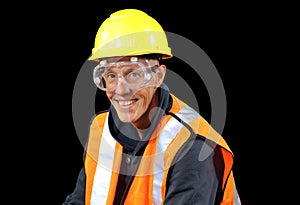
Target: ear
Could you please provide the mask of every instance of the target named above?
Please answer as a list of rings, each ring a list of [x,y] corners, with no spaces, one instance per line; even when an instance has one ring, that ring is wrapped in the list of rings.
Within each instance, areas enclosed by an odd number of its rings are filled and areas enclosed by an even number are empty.
[[[161,65],[156,69],[155,73],[156,77],[157,87],[158,87],[162,84],[165,77],[166,71],[166,67],[165,65]]]

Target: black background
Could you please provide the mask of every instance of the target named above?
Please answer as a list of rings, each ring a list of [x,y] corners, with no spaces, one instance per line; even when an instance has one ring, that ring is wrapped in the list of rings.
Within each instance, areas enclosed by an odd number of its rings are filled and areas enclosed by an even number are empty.
[[[13,119],[13,132],[21,131],[14,140],[20,142],[12,145],[13,160],[9,160],[11,166],[17,164],[19,168],[12,179],[17,183],[18,189],[12,188],[13,193],[19,193],[10,198],[14,201],[19,200],[30,204],[61,204],[75,186],[77,175],[82,165],[83,148],[76,134],[72,117],[72,94],[77,75],[83,64],[90,55],[96,33],[101,23],[114,11],[126,8],[135,8],[143,10],[156,19],[163,27],[167,31],[175,33],[185,37],[197,44],[209,57],[217,69],[223,81],[227,99],[227,117],[223,135],[235,155],[234,173],[239,194],[244,205],[260,204],[271,184],[270,172],[261,165],[271,166],[273,164],[269,150],[269,142],[271,133],[277,125],[270,121],[276,117],[273,113],[278,111],[270,102],[273,97],[274,90],[279,91],[278,85],[270,82],[276,81],[277,71],[269,63],[278,57],[269,57],[273,49],[279,46],[278,36],[279,25],[282,19],[282,12],[287,10],[279,5],[246,4],[221,4],[217,3],[207,4],[195,1],[104,1],[88,0],[82,1],[41,2],[34,8],[31,16],[26,9],[26,18],[19,17],[17,24],[22,32],[17,37],[21,39],[13,53],[14,62],[18,63],[22,68],[16,78],[26,83],[18,92],[23,98],[18,97],[16,108],[18,117]],[[210,106],[205,87],[199,87],[193,91],[203,103],[201,114],[209,120],[210,116]],[[108,107],[107,101],[100,98],[105,96],[99,93],[96,111]],[[175,58],[168,63],[171,68],[178,64],[186,66]],[[199,79],[192,78],[187,80],[192,87],[200,83]],[[181,72],[183,78],[188,79],[193,71]],[[23,54],[17,57],[18,52]],[[273,127],[267,127],[271,123]]]

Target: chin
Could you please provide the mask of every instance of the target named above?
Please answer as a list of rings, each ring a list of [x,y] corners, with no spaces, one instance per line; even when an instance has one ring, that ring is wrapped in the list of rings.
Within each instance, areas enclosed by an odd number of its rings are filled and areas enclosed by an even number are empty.
[[[136,120],[134,116],[122,113],[121,115],[119,112],[118,116],[119,114],[119,118],[122,122],[127,123],[131,123],[135,121]]]

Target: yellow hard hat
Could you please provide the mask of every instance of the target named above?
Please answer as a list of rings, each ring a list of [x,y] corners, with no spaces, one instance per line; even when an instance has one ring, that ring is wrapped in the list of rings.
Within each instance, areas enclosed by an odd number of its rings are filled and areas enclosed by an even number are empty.
[[[161,54],[163,59],[169,58],[173,57],[171,50],[168,46],[166,34],[160,24],[153,18],[144,12],[136,9],[124,9],[112,13],[101,25],[98,30],[95,38],[94,47],[92,50],[92,54],[89,58],[89,60],[95,60],[102,58],[120,56],[131,56],[147,54]]]

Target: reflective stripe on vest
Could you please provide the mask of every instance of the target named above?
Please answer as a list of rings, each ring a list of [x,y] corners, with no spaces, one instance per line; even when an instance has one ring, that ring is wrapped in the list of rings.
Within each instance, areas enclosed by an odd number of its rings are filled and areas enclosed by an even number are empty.
[[[108,196],[108,191],[110,186],[110,182],[112,175],[112,173],[114,157],[116,142],[109,132],[108,122],[107,117],[108,119],[108,115],[107,115],[104,126],[103,133],[101,140],[99,153],[98,158],[98,165],[95,172],[93,185],[91,199],[91,205],[103,204],[107,204],[106,203]]]
[[[164,176],[164,172],[161,170],[165,170],[169,168],[169,166],[165,168],[165,164],[164,159],[161,154],[157,154],[155,158],[154,166],[154,170],[153,191],[153,200],[154,200],[153,204],[162,204],[162,200],[163,198],[161,189],[165,180],[163,180]],[[156,152],[159,153],[165,153],[166,150],[169,145],[176,135],[182,128],[184,125],[174,118],[171,118],[165,126],[163,130],[160,135],[156,148]],[[184,121],[188,123],[189,122],[199,117],[199,114],[195,112],[188,106],[187,106],[182,109],[176,114],[179,117]]]

